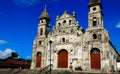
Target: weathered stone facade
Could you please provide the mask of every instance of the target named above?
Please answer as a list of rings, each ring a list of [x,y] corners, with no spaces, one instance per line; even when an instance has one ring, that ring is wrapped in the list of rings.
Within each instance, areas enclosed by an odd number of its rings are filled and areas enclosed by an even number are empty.
[[[51,55],[51,59],[52,69],[59,69],[63,68],[64,69],[68,69],[72,68],[74,71],[80,68],[83,70],[88,71],[95,70],[106,71],[117,70],[116,67],[116,60],[118,55],[113,45],[111,44],[109,35],[108,31],[104,28],[104,24],[102,10],[102,2],[101,4],[100,0],[90,0],[89,6],[90,10],[89,14],[88,15],[88,27],[85,32],[82,27],[80,25],[76,20],[76,15],[74,11],[72,15],[71,15],[67,13],[67,11],[64,12],[62,16],[57,16],[56,19],[56,24],[53,28],[52,32],[50,34],[50,28],[49,21],[50,23],[50,18],[46,9],[46,7],[39,18],[40,22],[38,25],[38,32],[37,36],[34,41],[33,48],[32,61],[31,65],[31,69],[39,68],[48,66],[50,63],[50,57]],[[49,43],[50,39],[52,42],[52,44]]]

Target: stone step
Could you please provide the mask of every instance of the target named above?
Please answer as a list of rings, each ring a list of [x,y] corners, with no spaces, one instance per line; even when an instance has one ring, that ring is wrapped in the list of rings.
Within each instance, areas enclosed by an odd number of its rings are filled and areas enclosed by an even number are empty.
[[[39,70],[35,70],[23,69],[0,69],[0,74],[50,74],[50,70],[49,69],[43,70],[41,73]],[[109,72],[109,73],[97,71],[83,71],[79,72],[81,71],[77,72],[71,72],[68,70],[53,70],[52,69],[51,74],[120,74],[120,71],[119,73],[117,72]]]

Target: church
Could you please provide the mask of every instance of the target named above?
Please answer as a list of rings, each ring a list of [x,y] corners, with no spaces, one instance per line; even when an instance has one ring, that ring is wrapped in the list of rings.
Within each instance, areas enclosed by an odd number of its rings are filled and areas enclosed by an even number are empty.
[[[90,10],[88,13],[88,27],[85,31],[80,25],[77,21],[76,18],[76,14],[74,11],[72,14],[68,14],[68,12],[66,11],[62,14],[64,15],[58,16],[56,18],[56,24],[53,28],[51,33],[50,30],[50,26],[49,24],[51,20],[46,8],[43,11],[39,18],[38,31],[34,41],[33,44],[32,56],[31,69],[43,68],[47,66],[51,66],[52,68],[52,70],[67,69],[71,69],[74,71],[75,71],[79,68],[83,70],[84,71],[90,71],[94,70],[105,71],[113,71],[111,70],[117,71],[117,58],[119,55],[115,48],[110,41],[110,37],[108,32],[104,27],[104,17],[102,12],[103,6],[100,0],[90,0],[88,6]]]

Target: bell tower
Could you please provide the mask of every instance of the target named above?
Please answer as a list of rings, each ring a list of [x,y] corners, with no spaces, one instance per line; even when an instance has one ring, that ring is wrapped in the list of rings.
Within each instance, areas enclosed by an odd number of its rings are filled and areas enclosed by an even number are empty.
[[[103,6],[101,2],[99,1],[101,0],[90,0],[89,5],[88,3],[88,8],[89,6],[90,10],[88,14],[88,27],[86,31],[87,36],[86,34],[87,37],[89,33],[89,37],[85,39],[88,41],[92,41],[92,42],[96,41],[109,42],[110,37],[109,39],[109,33],[108,32],[104,27],[104,23],[103,19],[104,21],[104,16],[102,12]]]
[[[47,8],[45,8],[39,18],[38,31],[37,36],[34,41],[33,46],[33,51],[32,58],[31,69],[38,68],[40,68],[46,66],[46,61],[43,60],[46,60],[46,54],[47,52],[45,50],[47,47],[46,48],[47,42],[46,40],[50,31],[50,24],[49,26],[50,19],[49,15],[46,9]]]
[[[109,47],[106,47],[107,44],[109,44],[110,39],[108,31],[104,28],[103,18],[104,18],[102,11],[103,7],[102,2],[101,4],[100,0],[90,0],[89,5],[88,3],[88,8],[89,6],[90,10],[88,14],[88,27],[85,33],[84,34],[84,43],[83,54],[86,53],[90,53],[90,55],[87,55],[90,57],[85,56],[87,57],[84,57],[84,60],[87,59],[89,60],[89,65],[88,62],[84,62],[83,64],[88,64],[89,66],[90,67],[86,67],[84,68],[89,70],[90,68],[91,70],[94,69],[101,70],[103,67],[103,62],[100,61],[102,61],[101,59],[108,59],[103,56],[107,56],[106,55],[105,51],[109,52]],[[97,55],[98,57],[95,56]],[[107,60],[103,60],[105,61]]]
[[[88,15],[89,15],[88,18],[88,24],[89,22],[88,28],[89,30],[96,29],[100,29],[104,28],[103,21],[102,7],[103,8],[101,1],[100,3],[100,0],[90,0],[90,2],[88,6],[90,9],[90,11]]]
[[[47,8],[45,8],[39,18],[40,24],[39,22],[38,29],[38,37],[46,37],[48,35],[50,27],[49,25],[50,19],[49,15],[46,9]]]

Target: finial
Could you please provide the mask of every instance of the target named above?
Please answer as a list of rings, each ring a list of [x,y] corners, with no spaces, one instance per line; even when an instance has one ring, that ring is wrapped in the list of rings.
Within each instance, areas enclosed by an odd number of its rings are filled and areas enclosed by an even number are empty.
[[[45,3],[45,7],[44,10],[46,10],[47,6]]]
[[[39,18],[40,20],[43,19],[48,19],[46,20],[50,21],[50,18],[46,8],[46,4],[45,7],[42,13]]]
[[[77,23],[78,24],[79,24],[78,20]]]
[[[59,15],[57,15],[56,20],[60,19],[59,18]]]
[[[73,11],[73,15],[75,18],[76,14],[75,11]]]
[[[57,18],[59,18],[59,15],[57,15]]]
[[[68,13],[66,9],[64,13],[66,13],[64,14]]]

